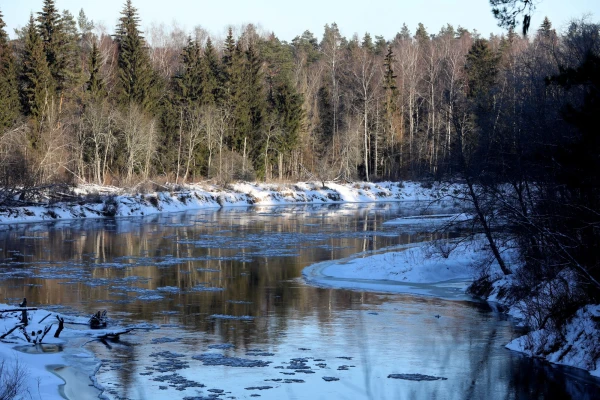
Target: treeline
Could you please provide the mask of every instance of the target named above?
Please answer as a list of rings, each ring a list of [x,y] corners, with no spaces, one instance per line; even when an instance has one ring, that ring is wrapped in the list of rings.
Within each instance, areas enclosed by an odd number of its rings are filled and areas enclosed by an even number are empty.
[[[413,36],[405,24],[393,40],[367,34],[345,39],[335,24],[326,26],[321,42],[308,30],[287,44],[273,34],[261,36],[251,24],[234,36],[232,29],[222,43],[215,43],[202,29],[189,36],[179,30],[169,31],[154,28],[145,39],[136,9],[126,0],[115,33],[100,32],[81,10],[77,19],[66,11],[60,13],[54,0],[44,0],[42,10],[31,18],[15,40],[10,41],[0,21],[0,92],[1,162],[4,180],[45,182],[60,180],[123,184],[160,175],[177,182],[213,178],[224,181],[235,179],[390,179],[452,176],[462,168],[459,147],[482,145],[484,139],[493,158],[505,151],[533,151],[538,138],[560,133],[567,123],[559,114],[570,98],[559,85],[549,85],[546,79],[582,62],[583,32],[596,25],[576,21],[562,37],[556,34],[548,20],[529,38],[512,33],[483,39],[478,34],[448,25],[433,35],[420,23]],[[511,135],[523,148],[497,149],[495,136]],[[481,136],[478,132],[489,132],[490,137]]]

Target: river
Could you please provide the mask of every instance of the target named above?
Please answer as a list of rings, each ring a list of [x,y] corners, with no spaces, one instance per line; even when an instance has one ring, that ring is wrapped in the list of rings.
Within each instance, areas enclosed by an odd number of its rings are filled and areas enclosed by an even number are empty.
[[[89,342],[83,346],[103,362],[95,377],[109,398],[146,399],[205,398],[344,399],[595,399],[600,391],[600,381],[579,370],[546,364],[507,350],[502,346],[522,333],[513,322],[481,302],[459,294],[454,301],[422,296],[398,295],[317,288],[305,284],[301,278],[302,268],[317,262],[347,258],[355,253],[428,240],[437,235],[381,224],[389,218],[450,210],[449,203],[430,211],[416,203],[387,203],[383,204],[238,208],[157,215],[152,217],[110,220],[87,220],[7,226],[0,233],[0,296],[7,304],[26,297],[30,305],[75,314],[89,314],[106,309],[113,325],[146,324],[115,342]]]

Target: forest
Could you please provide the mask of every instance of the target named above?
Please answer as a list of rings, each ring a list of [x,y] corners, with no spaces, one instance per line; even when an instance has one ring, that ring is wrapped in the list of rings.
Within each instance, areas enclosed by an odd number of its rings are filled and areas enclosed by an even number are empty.
[[[12,187],[39,187],[59,183],[91,183],[130,186],[150,180],[180,184],[207,179],[223,184],[236,180],[284,181],[426,180],[457,181],[465,183],[465,195],[503,273],[519,282],[508,295],[524,303],[533,328],[558,328],[583,305],[600,303],[600,39],[600,25],[585,18],[571,22],[565,32],[557,32],[548,19],[524,35],[509,28],[506,34],[484,38],[480,33],[447,24],[434,34],[420,23],[414,31],[402,24],[395,38],[370,35],[343,37],[336,23],[325,25],[321,40],[308,30],[288,43],[251,25],[230,29],[225,39],[213,38],[200,27],[191,32],[156,24],[143,33],[137,9],[126,0],[114,33],[95,25],[82,9],[77,17],[58,9],[54,0],[44,0],[43,6],[11,40],[0,15],[0,176],[4,204],[15,199]],[[503,261],[502,248],[517,246],[525,268],[514,271]],[[484,295],[490,283],[484,267],[479,288]]]

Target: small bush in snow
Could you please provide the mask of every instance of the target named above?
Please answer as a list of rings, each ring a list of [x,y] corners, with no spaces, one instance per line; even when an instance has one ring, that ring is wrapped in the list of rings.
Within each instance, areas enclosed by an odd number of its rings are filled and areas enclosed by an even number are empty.
[[[11,400],[23,395],[26,385],[28,373],[19,362],[17,357],[12,364],[9,364],[6,359],[0,360],[0,400]]]

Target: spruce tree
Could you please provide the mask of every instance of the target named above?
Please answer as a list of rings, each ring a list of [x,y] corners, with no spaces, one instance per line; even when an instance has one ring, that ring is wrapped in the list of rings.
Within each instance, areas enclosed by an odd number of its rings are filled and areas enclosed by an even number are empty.
[[[405,22],[403,24],[400,32],[396,34],[395,41],[399,42],[400,41],[410,41],[411,39],[411,34],[409,29]]]
[[[64,91],[76,87],[80,87],[84,81],[82,71],[80,64],[81,59],[79,41],[80,43],[80,35],[77,27],[77,23],[74,17],[69,11],[65,10],[62,14],[62,27],[63,31],[62,36],[63,40],[62,47],[62,70],[60,74],[56,79],[60,91]]]
[[[17,76],[15,61],[9,39],[5,29],[6,26],[3,20],[3,16],[0,10],[0,131],[13,125],[19,114],[19,102]]]
[[[92,44],[92,48],[89,59],[89,78],[87,81],[86,89],[90,94],[93,99],[98,100],[103,97],[106,93],[104,83],[100,73],[101,63],[100,57],[100,53],[95,40],[94,40]]]
[[[234,75],[234,64],[236,57],[236,46],[231,27],[229,28],[227,36],[225,40],[222,59],[221,63],[222,67],[220,79],[221,86],[223,87],[222,100],[224,104],[231,102],[233,95],[233,81],[236,79]],[[238,56],[238,61],[241,59]]]
[[[304,101],[302,95],[298,93],[291,80],[287,79],[276,87],[272,96],[272,100],[273,108],[277,115],[278,124],[281,130],[282,134],[275,148],[280,152],[287,155],[296,148],[298,144],[300,131],[301,129],[304,115],[302,107]]]
[[[62,17],[55,5],[55,0],[44,0],[42,11],[38,13],[37,22],[37,28],[43,43],[43,47],[49,69],[54,82],[54,87],[58,92],[62,92],[72,86],[79,76],[77,69],[78,65],[77,48],[78,34],[75,22],[71,14],[66,11]]]
[[[219,80],[221,75],[221,71],[215,48],[214,47],[210,38],[210,36],[207,40],[203,56],[201,62],[201,66],[203,82],[202,87],[202,98],[201,100],[202,104],[214,104],[220,101],[222,97],[222,87]]]
[[[361,47],[362,47],[370,51],[373,51],[375,47],[374,48],[374,44],[370,34],[367,31],[364,36],[362,40]]]
[[[415,33],[414,39],[415,38],[419,44],[427,43],[430,39],[429,34],[428,34],[426,29],[422,23],[419,23]]]
[[[488,40],[482,39],[477,39],[473,44],[466,57],[466,62],[465,69],[467,74],[468,92],[468,96],[473,99],[477,99],[483,101],[491,96],[490,91],[495,83],[498,72],[498,68],[499,56],[490,48]]]
[[[31,15],[29,23],[25,29],[26,33],[20,78],[21,96],[22,107],[26,115],[30,115],[37,119],[42,115],[45,106],[52,95],[53,91],[51,74],[46,59],[43,42],[37,31],[33,15]]]
[[[137,13],[137,9],[133,7],[131,0],[126,0],[116,31],[115,38],[118,49],[118,68],[119,88],[118,101],[125,106],[134,103],[141,105],[144,109],[148,110],[156,106],[157,92],[159,82],[151,65],[149,55],[139,25],[140,21]]]
[[[201,55],[200,47],[196,41],[192,40],[190,35],[187,45],[183,48],[181,56],[182,63],[181,70],[175,77],[176,92],[181,103],[188,104],[195,103],[200,100],[202,93]]]

